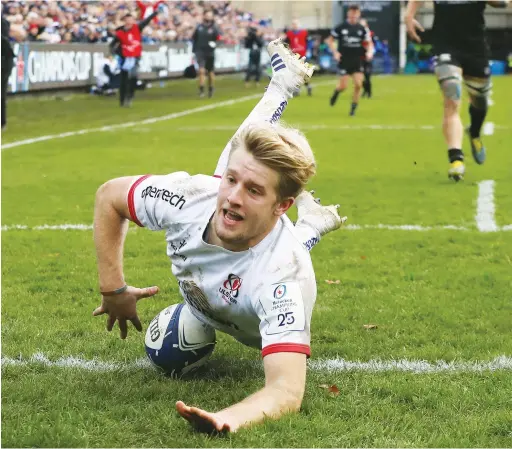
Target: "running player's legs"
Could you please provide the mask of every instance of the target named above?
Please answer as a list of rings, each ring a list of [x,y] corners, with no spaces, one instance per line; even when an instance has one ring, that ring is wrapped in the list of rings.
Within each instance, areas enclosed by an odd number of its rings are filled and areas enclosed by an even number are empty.
[[[366,61],[363,63],[364,69],[363,94],[363,98],[365,95],[369,98],[371,98],[372,94],[371,73],[372,75],[372,62],[370,61]]]
[[[467,130],[470,140],[473,157],[478,164],[483,164],[486,157],[486,151],[480,137],[480,132],[488,110],[488,101],[492,85],[487,57],[469,57],[469,54],[463,65],[463,78],[469,95],[470,101],[469,111],[471,123]]]
[[[450,53],[442,53],[435,57],[435,73],[443,95],[443,133],[448,150],[448,156],[450,164],[449,176],[457,181],[463,178],[464,172],[464,158],[462,150],[463,128],[462,122],[460,116],[460,112],[462,77],[462,70],[458,61]]]
[[[340,75],[336,89],[337,90],[341,92],[345,90],[348,86],[350,75],[346,74],[341,76]]]
[[[339,72],[340,76],[336,87],[330,99],[330,106],[334,106],[340,93],[342,93],[348,86],[350,75],[348,75],[347,71],[344,67],[342,62],[339,65]]]
[[[200,96],[204,96],[204,88],[206,71],[205,66],[206,62],[206,58],[204,54],[202,53],[197,53],[196,56],[196,60],[199,67],[199,75],[198,79],[199,85],[199,94]]]
[[[208,85],[209,97],[212,97],[214,89],[215,76],[214,67],[215,62],[213,54],[206,57],[205,68],[208,74]]]
[[[361,92],[362,88],[364,75],[361,71],[357,71],[352,74],[353,89],[354,87],[353,93],[351,109],[350,115],[352,116],[354,115],[361,96]]]

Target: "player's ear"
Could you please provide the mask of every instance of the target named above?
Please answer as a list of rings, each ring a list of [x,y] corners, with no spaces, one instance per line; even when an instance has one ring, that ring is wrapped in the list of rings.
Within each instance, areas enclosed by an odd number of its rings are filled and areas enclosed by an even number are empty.
[[[281,199],[277,201],[276,207],[274,210],[274,215],[279,216],[280,216],[286,213],[289,208],[294,204],[295,200],[292,196],[287,198]]]

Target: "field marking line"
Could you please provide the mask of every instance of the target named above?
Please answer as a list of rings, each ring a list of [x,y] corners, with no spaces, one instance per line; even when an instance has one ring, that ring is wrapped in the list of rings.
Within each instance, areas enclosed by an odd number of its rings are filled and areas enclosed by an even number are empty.
[[[146,119],[93,128],[88,128],[74,131],[70,131],[57,134],[41,136],[37,137],[3,144],[1,147],[1,151],[20,146],[27,145],[43,141],[51,140],[80,135],[98,132],[103,132],[149,124],[170,120],[197,113],[232,105],[250,100],[263,98],[264,92],[233,99],[194,108],[161,116],[148,118]],[[334,83],[330,80],[312,84],[312,87]]]
[[[127,122],[123,123],[94,128],[90,128],[50,135],[43,136],[2,144],[1,151],[12,148],[44,141],[98,132],[105,132],[120,129],[170,120],[193,114],[202,112],[251,100],[261,98],[263,94],[254,94],[251,95],[198,107],[157,117],[148,118],[143,120]]]
[[[478,192],[476,216],[475,217],[477,229],[481,232],[495,232],[499,230],[495,220],[494,188],[495,184],[495,180],[485,180],[478,183]]]
[[[310,370],[320,372],[345,372],[349,371],[356,372],[404,372],[418,374],[465,372],[508,371],[512,370],[512,356],[501,355],[489,361],[453,361],[449,362],[442,360],[431,362],[423,360],[394,359],[388,360],[377,359],[366,361],[350,361],[342,358],[336,359],[314,360],[307,362]],[[108,362],[95,359],[85,359],[81,357],[69,356],[52,360],[43,353],[39,352],[27,358],[20,357],[16,358],[2,356],[1,361],[2,367],[37,366],[54,367],[94,372],[101,372],[149,369],[155,369],[147,358],[140,358],[127,362]],[[256,368],[261,366],[261,362],[252,362]]]
[[[385,224],[365,225],[347,224],[340,229],[349,231],[382,229],[383,230],[417,231],[421,232],[439,230],[471,231],[471,228],[454,225],[440,225],[428,226],[408,224],[402,225],[391,225]],[[31,227],[27,225],[16,224],[10,225],[1,225],[1,231],[14,231],[18,230],[27,231],[65,231],[70,230],[85,231],[89,231],[93,229],[93,224],[74,224],[64,223],[66,224],[51,225],[47,224],[39,225]],[[496,231],[512,231],[512,224],[501,227],[501,229],[497,228]],[[129,230],[135,230],[138,229],[134,227]]]
[[[496,124],[495,126],[494,122],[485,122],[483,126],[482,133],[484,135],[488,136],[493,135],[496,128]]]

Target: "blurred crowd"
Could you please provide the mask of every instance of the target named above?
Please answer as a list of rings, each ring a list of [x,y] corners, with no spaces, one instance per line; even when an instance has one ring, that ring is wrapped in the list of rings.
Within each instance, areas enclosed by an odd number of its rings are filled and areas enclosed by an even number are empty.
[[[261,28],[263,40],[269,41],[277,37],[278,33],[272,26],[271,19],[253,17],[251,13],[232,6],[229,1],[136,1],[132,0],[98,1],[64,1],[46,0],[16,1],[2,0],[2,16],[12,24],[16,24],[25,28],[28,41],[54,43],[104,43],[109,42],[115,29],[122,25],[122,17],[130,11],[137,18],[142,19],[152,13],[159,3],[165,5],[163,11],[143,30],[143,43],[154,44],[165,42],[181,42],[190,40],[196,27],[202,20],[203,10],[208,9],[213,10],[216,23],[221,32],[221,41],[228,44],[242,43],[250,27]]]

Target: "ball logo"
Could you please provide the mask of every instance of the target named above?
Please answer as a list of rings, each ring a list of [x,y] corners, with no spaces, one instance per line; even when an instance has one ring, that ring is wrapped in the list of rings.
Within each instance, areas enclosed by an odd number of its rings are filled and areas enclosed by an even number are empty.
[[[223,286],[225,289],[230,291],[232,297],[238,297],[240,287],[241,287],[242,283],[242,279],[238,276],[234,274],[230,274],[227,279],[228,280],[224,281]]]
[[[159,338],[161,334],[160,335],[159,324],[159,315],[161,314],[159,314],[151,321],[149,329],[150,333],[150,337],[152,342],[156,342]]]
[[[286,285],[282,284],[279,284],[274,291],[274,298],[276,299],[280,299],[284,297],[286,293]]]

